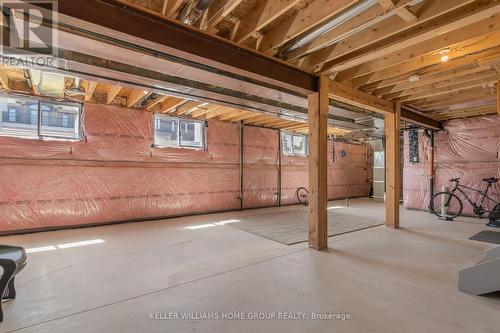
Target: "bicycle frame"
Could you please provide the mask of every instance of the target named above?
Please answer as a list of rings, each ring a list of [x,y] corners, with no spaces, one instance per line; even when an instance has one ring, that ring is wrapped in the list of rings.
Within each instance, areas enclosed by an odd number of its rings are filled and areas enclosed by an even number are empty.
[[[453,195],[456,191],[459,191],[471,205],[471,206],[475,208],[482,207],[483,204],[486,198],[495,203],[495,205],[499,204],[500,203],[487,195],[490,188],[491,188],[492,184],[488,183],[487,189],[483,191],[479,190],[463,185],[462,185],[457,181],[456,180],[455,185],[455,187],[450,191]],[[478,193],[482,195],[481,201],[478,205],[470,199],[466,192],[461,189],[464,188]],[[451,200],[452,196],[450,196],[446,204],[447,205],[449,205],[449,201]]]

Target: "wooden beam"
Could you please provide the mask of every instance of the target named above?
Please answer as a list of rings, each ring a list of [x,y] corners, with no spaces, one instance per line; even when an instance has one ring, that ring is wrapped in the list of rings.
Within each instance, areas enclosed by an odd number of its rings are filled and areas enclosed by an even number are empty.
[[[176,14],[179,8],[182,4],[184,0],[164,0],[163,6],[162,9],[162,15],[164,16],[171,17],[175,14]]]
[[[265,34],[259,48],[260,51],[268,53],[274,49],[276,49],[292,39],[295,38],[313,27],[322,23],[346,9],[357,2],[357,0],[315,0],[306,7],[282,22]]]
[[[385,86],[371,91],[371,94],[378,97],[385,98],[382,96],[392,93],[394,93],[416,88],[448,80],[453,80],[467,75],[481,72],[488,69],[491,65],[480,65],[474,63],[444,72],[438,72],[435,74],[430,73],[426,75],[419,75],[419,80],[415,82],[410,82],[407,76],[402,80],[398,82],[394,80],[394,85],[387,85],[389,80],[385,83],[381,83]],[[369,89],[364,91],[370,91]]]
[[[278,85],[296,92],[306,94],[317,91],[316,82],[316,76],[278,60],[270,58],[242,46],[223,39],[217,36],[212,36],[200,30],[172,20],[167,20],[159,12],[155,14],[126,5],[116,0],[87,0],[83,1],[59,1],[58,6],[59,14],[83,21],[143,40],[145,44],[155,43],[168,48],[170,55],[198,63],[204,58],[214,68],[236,72],[249,78],[261,81],[268,84]],[[35,2],[32,6],[38,6]]]
[[[500,78],[497,82],[496,86],[497,94],[497,113],[500,114]]]
[[[112,103],[122,88],[119,86],[111,85],[108,90],[106,98],[106,104],[108,105]]]
[[[451,85],[447,87],[439,89],[431,90],[420,93],[399,98],[397,100],[407,103],[412,103],[419,100],[429,98],[440,98],[448,94],[456,92],[466,91],[469,89],[478,88],[482,88],[490,86],[490,90],[495,83],[494,82],[499,78],[496,75],[487,79],[480,79],[464,83],[463,84]]]
[[[301,1],[299,0],[282,0],[278,1],[274,0],[263,0],[254,8],[250,12],[241,22],[238,30],[234,39],[237,43],[241,43],[258,31],[262,29],[277,18],[283,14],[298,3]]]
[[[237,7],[243,0],[217,0],[208,8],[207,27],[207,31],[212,32],[217,25],[219,23]]]
[[[451,119],[472,117],[482,115],[488,115],[497,113],[497,107],[496,102],[495,104],[491,104],[480,106],[472,107],[457,109],[443,111],[437,112],[433,112],[429,115],[433,118],[439,121],[449,120]]]
[[[146,110],[150,110],[157,105],[162,103],[167,100],[168,97],[166,96],[160,96],[162,95],[158,96],[153,100],[147,103],[144,108]]]
[[[485,41],[485,35],[500,30],[500,15],[493,15],[487,19],[436,37],[395,52],[348,69],[339,73],[335,79],[341,82],[353,78],[361,76],[414,59],[424,56],[440,60],[439,51],[445,48],[453,51],[447,56],[454,58],[464,52],[465,49]],[[499,40],[488,39],[491,48]]]
[[[338,101],[365,109],[375,112],[384,114],[387,113],[394,113],[394,103],[384,100],[378,98],[374,96],[368,94],[356,89],[352,88],[335,81],[331,81],[329,85],[330,92],[329,93],[331,98]]]
[[[177,107],[175,114],[178,115],[182,115],[187,114],[190,112],[202,107],[199,107],[205,103],[198,101],[189,101]]]
[[[87,102],[91,101],[95,90],[97,86],[97,82],[93,81],[87,81],[87,85],[86,89],[85,100]]]
[[[135,90],[131,92],[127,98],[127,108],[131,108],[133,107],[149,93],[147,91],[139,90]]]
[[[160,106],[161,113],[167,113],[174,109],[185,102],[185,100],[180,98],[174,97],[169,97],[167,100],[161,103],[161,108]]]
[[[4,69],[0,69],[0,83],[3,89],[8,90],[9,90],[9,79],[7,74],[5,70]]]
[[[412,112],[406,109],[401,109],[401,120],[403,120],[412,124],[414,124],[425,128],[437,130],[441,130],[443,127],[439,120],[437,119],[428,117],[418,113]]]
[[[419,57],[413,58],[395,66],[388,67],[352,80],[351,83],[353,87],[358,87],[394,77],[400,75],[429,69],[431,71],[446,70],[475,62],[479,63],[488,59],[493,59],[497,60],[500,53],[500,48],[494,47],[500,43],[500,32],[495,32],[482,37],[483,40],[469,45],[465,45],[459,48],[451,49],[449,55],[450,60],[446,63],[441,62],[440,58],[434,54],[426,55]],[[434,66],[434,68],[429,67]]]
[[[404,7],[400,7],[395,10],[396,15],[397,15],[406,22],[408,23],[412,23],[417,22],[418,18],[416,15],[405,6]]]
[[[386,145],[386,220],[386,226],[392,228],[399,228],[399,212],[401,163],[400,152],[400,121],[401,103],[395,103],[395,109],[393,113],[386,113],[384,116]]]
[[[292,51],[285,56],[290,61],[311,53],[325,47],[333,44],[346,38],[356,32],[364,30],[388,18],[393,15],[393,10],[388,10],[380,6],[372,6],[353,17],[319,36],[306,45],[302,47]],[[415,0],[402,0],[396,5],[399,7],[415,2]]]
[[[309,164],[309,236],[309,247],[320,250],[328,248],[327,235],[327,175],[328,168],[327,149],[327,125],[329,105],[329,94],[331,81],[325,76],[319,77],[319,92],[308,96],[309,136],[309,154],[308,158]]]
[[[399,35],[392,41],[388,43],[383,41],[367,48],[368,44],[373,44],[373,40],[364,40],[372,34],[361,35],[357,34],[352,37],[351,44],[347,41],[330,52],[325,52],[326,58],[319,59],[322,65],[320,72],[338,72],[387,55],[404,49],[415,44],[421,43],[433,38],[453,31],[488,18],[493,15],[497,15],[500,11],[500,4],[491,4],[474,3],[469,6],[465,6],[461,11],[460,15],[453,13],[444,16],[439,23],[429,21],[423,24],[417,29]],[[385,35],[380,37],[386,38],[392,34],[385,31],[377,31],[377,34],[384,33]],[[357,49],[361,49],[353,55],[348,55]],[[371,35],[371,38],[377,38]]]
[[[372,47],[386,38],[397,35],[401,35],[398,41],[404,42],[411,32],[421,34],[420,30],[410,29],[418,25],[426,24],[429,30],[437,25],[428,22],[446,13],[472,2],[472,0],[441,0],[436,2],[420,17],[418,22],[408,23],[395,16],[386,19],[372,26],[367,30],[361,31],[346,38],[340,43],[332,45],[310,55],[306,57],[303,66],[307,68],[312,68],[324,64],[322,71],[325,71],[337,65],[333,60],[360,49],[369,51],[368,46]],[[408,46],[410,41],[414,40],[410,40],[400,46],[404,47]],[[434,31],[436,34],[439,30]],[[406,30],[406,34],[402,33]]]

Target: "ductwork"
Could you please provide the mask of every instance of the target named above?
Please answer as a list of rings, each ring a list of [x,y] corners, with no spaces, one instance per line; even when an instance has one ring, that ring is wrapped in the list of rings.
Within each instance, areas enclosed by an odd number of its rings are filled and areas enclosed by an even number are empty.
[[[38,70],[30,70],[30,80],[32,85],[35,86],[39,94],[48,96],[57,97],[59,98],[64,97],[65,83],[65,76],[57,74],[45,72],[42,72]]]
[[[214,0],[190,0],[184,7],[181,11],[177,17],[178,20],[186,24],[191,25],[199,19],[208,8]]]
[[[379,0],[366,0],[356,4],[318,27],[291,41],[283,46],[278,53],[278,57],[285,57],[293,51],[307,45],[315,39],[344,23],[359,14],[374,6],[379,5]],[[380,16],[380,17],[364,24],[362,24],[350,30],[349,33],[343,34],[332,40],[326,46],[336,43],[364,29],[369,26],[378,22],[387,16]],[[423,0],[408,1],[407,6],[414,6],[422,2]],[[394,12],[390,11],[386,15],[394,15]]]

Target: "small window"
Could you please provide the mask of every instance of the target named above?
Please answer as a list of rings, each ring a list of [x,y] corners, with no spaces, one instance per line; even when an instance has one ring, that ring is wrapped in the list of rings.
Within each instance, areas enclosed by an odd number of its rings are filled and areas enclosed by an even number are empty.
[[[12,98],[0,98],[0,109],[2,114],[0,128],[0,134],[4,135],[22,137],[38,137],[38,102],[35,100]]]
[[[40,130],[40,135],[44,136],[74,139],[80,139],[80,125],[79,118],[80,110],[79,106],[41,102],[40,107],[42,114]]]
[[[204,148],[205,127],[205,123],[201,121],[183,119],[169,116],[155,114],[154,119],[154,145],[160,147],[179,147],[200,148]]]
[[[282,133],[282,150],[284,155],[289,155],[308,156],[308,138],[306,135],[298,134],[286,133]]]
[[[1,113],[0,134],[9,136],[40,139],[46,137],[68,139],[80,139],[81,135],[80,116],[81,118],[81,107],[77,104],[70,104],[54,103],[18,97],[0,97],[0,109]]]

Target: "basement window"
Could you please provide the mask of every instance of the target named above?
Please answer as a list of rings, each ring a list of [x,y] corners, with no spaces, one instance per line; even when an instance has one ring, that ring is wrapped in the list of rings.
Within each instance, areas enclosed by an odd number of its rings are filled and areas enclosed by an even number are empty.
[[[192,148],[204,148],[205,134],[205,122],[201,121],[191,120],[159,114],[154,114],[154,146],[159,147],[172,147],[177,148],[181,147]]]
[[[284,155],[293,156],[308,156],[308,139],[307,135],[282,132],[282,150]]]
[[[0,110],[1,114],[0,123],[0,135],[25,138],[39,139],[50,138],[76,140],[81,139],[81,126],[80,122],[81,114],[81,108],[80,104],[56,103],[21,97],[0,96]]]

